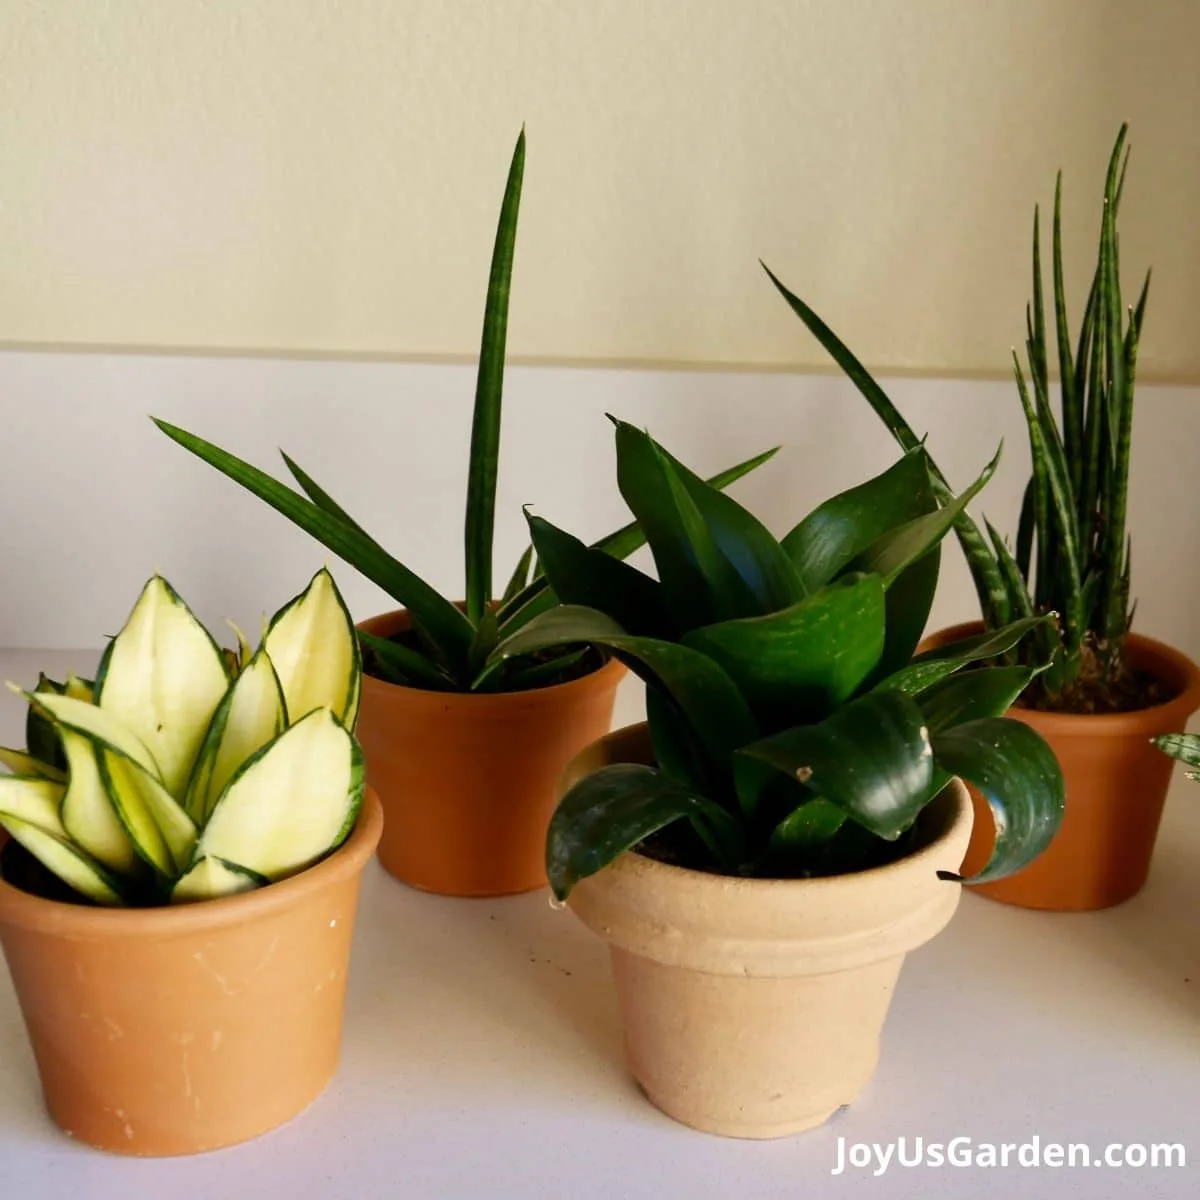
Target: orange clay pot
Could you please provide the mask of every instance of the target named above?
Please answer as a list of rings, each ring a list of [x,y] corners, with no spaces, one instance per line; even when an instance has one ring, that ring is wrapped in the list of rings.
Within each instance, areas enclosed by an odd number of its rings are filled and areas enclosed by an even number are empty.
[[[29,1034],[49,1114],[67,1134],[100,1149],[126,1155],[153,1156],[194,1154],[249,1140],[284,1123],[310,1105],[330,1082],[338,1063],[348,966],[361,876],[381,835],[382,811],[369,789],[358,823],[348,839],[331,857],[302,873],[253,893],[174,907],[114,909],[47,901],[0,881],[0,938]]]
[[[617,687],[626,669],[613,659],[594,672],[563,684],[510,693],[453,693],[415,689],[364,676],[357,735],[365,754],[368,780],[379,794],[387,818],[378,856],[386,871],[410,886],[444,895],[483,897],[522,893],[546,886],[545,835],[556,801],[555,785],[567,760],[610,729]],[[385,638],[409,627],[404,610],[366,620],[358,628]]]
[[[1183,731],[1190,716],[1200,708],[1200,667],[1169,645],[1132,633],[1126,641],[1128,659],[1135,668],[1148,671],[1179,693],[1167,703],[1128,713],[1095,715],[1059,714],[1013,706],[1007,715],[1034,728],[1051,745],[1064,773],[1067,801],[1061,826],[1046,851],[1024,869],[1004,879],[972,887],[979,894],[1017,907],[1057,911],[1091,911],[1118,905],[1141,891],[1147,877],[1174,762],[1150,743],[1156,735]],[[970,788],[975,809],[975,826],[962,870],[967,876],[983,868],[993,849],[995,832],[989,809],[979,794]],[[922,642],[921,651],[980,633],[984,626],[974,621],[943,630]]]

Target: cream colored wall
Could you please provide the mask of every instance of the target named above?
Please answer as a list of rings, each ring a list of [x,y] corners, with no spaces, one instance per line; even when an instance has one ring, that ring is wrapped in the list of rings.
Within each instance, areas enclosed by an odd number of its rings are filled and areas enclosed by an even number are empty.
[[[1051,200],[1055,168],[1064,166],[1074,306],[1091,259],[1103,165],[1120,120],[1130,120],[1134,153],[1122,224],[1127,289],[1147,262],[1156,268],[1142,366],[1148,376],[1200,376],[1200,232],[1199,4],[1193,0],[502,0],[4,0],[0,8],[0,342],[446,356],[474,355],[498,199],[516,130],[527,122],[529,152],[509,347],[517,358],[814,366],[826,360],[774,295],[756,263],[764,256],[877,367],[1005,373],[1008,347],[1022,335],[1032,203]]]

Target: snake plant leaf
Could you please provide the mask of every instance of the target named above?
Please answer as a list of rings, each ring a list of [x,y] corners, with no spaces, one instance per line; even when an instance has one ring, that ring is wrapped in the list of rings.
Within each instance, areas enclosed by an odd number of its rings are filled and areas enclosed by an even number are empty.
[[[389,594],[408,611],[415,626],[421,629],[451,671],[464,667],[473,635],[472,625],[457,607],[397,560],[382,551],[374,541],[263,472],[209,442],[161,419],[152,418],[157,426],[174,441],[270,505]]]
[[[660,637],[669,635],[670,624],[659,583],[635,568],[605,552],[591,547],[542,518],[526,513],[531,535],[544,571],[560,603],[589,606],[605,612],[627,631],[636,635]]]
[[[941,547],[937,546],[899,573],[885,593],[886,627],[884,648],[871,679],[877,680],[885,677],[909,662],[924,633],[935,597],[941,567]]]
[[[1192,734],[1170,734],[1158,736],[1152,739],[1154,745],[1165,754],[1193,767],[1200,767],[1200,735]]]
[[[590,646],[566,650],[561,654],[543,661],[536,661],[518,666],[511,664],[512,669],[500,675],[493,675],[487,666],[481,673],[478,681],[472,686],[472,690],[487,690],[491,682],[502,678],[505,691],[529,691],[562,680],[578,669],[590,652]]]
[[[328,515],[340,521],[365,537],[369,536],[327,492],[285,452],[280,451],[281,457],[289,471],[300,487],[312,502]]]
[[[501,605],[505,604],[516,597],[528,585],[534,552],[534,548],[531,543],[525,550],[519,558],[501,598]]]
[[[912,451],[922,444],[888,396],[849,349],[809,306],[785,286],[760,259],[760,264],[784,300],[855,386],[903,450]],[[1006,594],[993,556],[983,535],[968,514],[963,510],[954,523],[954,531],[968,563],[986,623],[998,626],[1006,623],[1010,618]],[[944,476],[930,457],[929,465],[939,499],[948,500],[951,493]]]
[[[1015,376],[1028,430],[1033,465],[1035,521],[1039,530],[1048,531],[1051,527],[1051,516],[1061,551],[1054,554],[1053,575],[1059,580],[1064,623],[1068,639],[1076,643],[1081,634],[1082,616],[1079,537],[1074,502],[1068,491],[1069,485],[1061,464],[1053,455],[1047,439],[1041,414],[1031,400],[1020,365],[1014,353]],[[1039,539],[1038,589],[1035,595],[1035,604],[1042,608],[1050,599],[1045,587],[1051,569],[1048,537]]]
[[[628,504],[645,528],[666,596],[674,608],[682,598],[697,615],[689,624],[763,614],[790,604],[805,594],[794,567],[776,539],[752,514],[719,490],[710,486],[643,432],[625,422],[614,420],[617,431],[618,483]]]
[[[1045,850],[1060,826],[1065,802],[1065,787],[1059,762],[1046,742],[1031,727],[1016,721],[991,716],[931,735],[934,759],[940,772],[960,778],[980,791],[988,804],[997,834],[992,856],[981,872],[968,880],[948,872],[946,877],[969,883],[982,883],[1009,875],[1025,867]]]
[[[649,765],[619,762],[605,767],[581,779],[562,799],[551,820],[547,834],[546,864],[551,890],[560,901],[565,901],[578,882],[591,876],[654,833],[679,819],[687,819],[725,868],[733,873],[743,854],[741,827],[722,807]]]
[[[1008,711],[1039,671],[1038,668],[1022,666],[980,667],[961,671],[927,687],[914,697],[931,731],[935,733],[985,717],[999,717]]]
[[[541,615],[520,631],[501,642],[493,657],[505,658],[553,647],[586,643],[611,650],[650,685],[664,689],[696,732],[698,744],[705,746],[715,764],[725,760],[736,748],[759,737],[759,726],[733,681],[716,663],[699,652],[674,642],[633,636],[603,612],[581,606],[563,605]]]
[[[883,577],[885,587],[891,584],[901,572],[936,547],[950,530],[959,515],[994,475],[1002,454],[1002,446],[973,483],[959,495],[940,508],[908,521],[884,534],[851,562],[848,569],[874,573]]]
[[[467,618],[473,623],[479,623],[492,596],[494,519],[510,289],[524,169],[526,138],[522,127],[512,157],[494,243],[485,307],[472,429],[464,538],[465,542]]]
[[[1032,552],[1035,528],[1034,513],[1034,480],[1032,474],[1023,493],[1018,525],[1015,554],[1015,561],[1021,577],[1024,582],[1027,599],[1032,559]],[[993,548],[996,543],[993,537]]]
[[[917,446],[879,476],[828,500],[807,516],[784,538],[783,545],[796,564],[807,587],[813,588],[829,580],[896,526],[937,510],[938,504],[931,478],[928,456],[923,446]],[[877,679],[885,677],[909,660],[922,635],[931,610],[940,570],[940,547],[929,552],[900,573],[887,590],[885,644],[874,672]]]
[[[544,575],[536,575],[525,588],[501,605],[499,614],[502,629],[520,612],[522,624],[550,606],[546,604],[530,609],[530,605],[549,588],[548,581]],[[617,559],[625,559],[645,545],[645,533],[639,522],[635,520],[594,543],[589,548],[602,551]],[[722,490],[767,462],[776,455],[780,447],[774,447],[722,471],[705,480],[709,485]]]
[[[1012,610],[1022,618],[1033,617],[1033,605],[1019,565],[1010,552],[1003,538],[990,522],[985,519],[985,525],[1011,601]]]
[[[483,612],[476,626],[468,661],[470,674],[474,677],[482,671],[499,642],[499,625],[494,607],[488,607]]]
[[[880,689],[889,688],[914,695],[960,670],[972,662],[993,658],[1005,653],[1020,642],[1031,631],[1053,621],[1051,614],[1017,620],[1002,628],[952,642],[925,652],[875,686]]]
[[[425,690],[445,691],[457,690],[454,681],[426,656],[396,642],[359,630],[358,637],[361,647],[372,654],[375,665],[384,681]]]
[[[679,708],[658,689],[650,687],[645,692],[647,723],[655,763],[664,774],[708,794],[720,782],[711,778],[711,764],[702,747],[698,744],[695,732]]]
[[[898,524],[936,510],[938,506],[931,487],[927,454],[923,446],[918,446],[874,478],[831,497],[806,516],[782,540],[782,545],[796,567],[806,591],[812,592],[827,584],[852,561]]]
[[[853,700],[820,723],[792,728],[744,747],[738,753],[758,758],[805,784],[814,794],[841,808],[854,820],[882,839],[894,841],[907,830],[930,798],[929,790],[933,780],[933,760],[924,715],[913,699],[899,692],[881,690]]]
[[[1052,268],[1055,323],[1058,352],[1063,423],[1063,440],[1066,459],[1070,465],[1070,480],[1074,491],[1078,493],[1082,480],[1081,470],[1084,421],[1081,388],[1078,382],[1073,358],[1065,291],[1062,243],[1061,204],[1062,198],[1062,172],[1058,171],[1056,179],[1052,233]],[[1018,548],[1022,544],[1018,536]]]
[[[765,729],[818,720],[849,698],[879,662],[885,639],[885,597],[882,580],[876,574],[846,577],[773,614],[718,623],[694,629],[683,636],[681,644],[699,651],[720,665],[738,687]]]
[[[721,512],[711,498],[689,484],[687,470],[645,433],[626,422],[614,419],[616,430],[617,482],[622,496],[643,527],[656,564],[664,600],[683,629],[734,617],[758,615],[771,610],[767,543],[774,547],[776,561],[795,573],[778,544],[746,511],[714,489],[711,494],[728,501]],[[734,558],[729,553],[731,524],[740,530],[742,539],[733,545]]]
[[[655,442],[658,454],[669,466],[668,476],[674,488],[679,482],[699,515],[713,543],[753,595],[757,613],[776,611],[802,598],[806,590],[792,561],[778,541],[754,515],[722,491],[706,482]]]

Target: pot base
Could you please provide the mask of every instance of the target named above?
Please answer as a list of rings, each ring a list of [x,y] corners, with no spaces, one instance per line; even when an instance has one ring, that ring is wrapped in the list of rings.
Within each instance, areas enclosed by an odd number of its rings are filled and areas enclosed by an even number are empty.
[[[614,975],[626,1023],[625,1048],[631,1074],[651,1103],[675,1120],[701,1131],[735,1138],[767,1140],[813,1128],[856,1099],[876,1071],[879,1055],[879,1034],[903,963],[903,954],[834,973],[803,976],[754,976],[743,973],[717,974],[667,964],[611,947],[611,951]]]
[[[636,1080],[639,1089],[649,1102],[673,1120],[703,1133],[735,1139],[764,1141],[788,1137],[817,1128],[823,1125],[836,1113],[850,1104],[849,1100],[831,1109],[819,1111],[810,1115],[779,1124],[744,1123],[701,1117],[672,1110],[671,1106]]]

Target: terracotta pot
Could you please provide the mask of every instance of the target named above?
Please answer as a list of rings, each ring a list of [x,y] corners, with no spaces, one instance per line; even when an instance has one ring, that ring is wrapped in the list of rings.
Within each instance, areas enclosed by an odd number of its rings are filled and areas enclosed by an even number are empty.
[[[1177,650],[1153,639],[1131,633],[1127,641],[1128,658],[1135,667],[1149,671],[1179,693],[1169,702],[1129,713],[1094,715],[1057,714],[1013,706],[1007,715],[1034,728],[1050,745],[1063,768],[1067,799],[1062,824],[1047,850],[1026,868],[1006,878],[970,889],[995,900],[1026,908],[1059,911],[1092,911],[1119,904],[1137,894],[1145,884],[1174,763],[1150,743],[1155,735],[1182,731],[1191,715],[1200,707],[1200,668]],[[994,846],[994,825],[984,799],[971,788],[976,824],[962,870],[969,875],[984,867]],[[972,622],[945,629],[923,641],[920,651],[983,632],[982,623]]]
[[[389,874],[414,887],[443,895],[482,897],[516,894],[546,887],[544,838],[555,803],[555,786],[565,764],[576,753],[610,729],[616,690],[626,668],[613,659],[597,670],[563,684],[511,693],[449,693],[403,687],[365,676],[357,734],[364,749],[368,778],[383,803],[386,819],[378,857]],[[408,615],[402,610],[366,620],[358,628],[382,638],[408,628]]]
[[[905,954],[934,937],[950,920],[959,902],[961,885],[939,880],[937,870],[956,870],[968,841],[972,809],[964,788],[956,781],[922,814],[923,848],[893,864],[851,875],[805,880],[736,879],[667,865],[632,852],[575,886],[567,904],[591,930],[609,941],[631,1072],[649,1099],[672,1118],[703,1131],[743,1138],[775,1138],[817,1126],[855,1099],[876,1070],[882,1029]],[[562,789],[609,762],[652,760],[645,724],[613,733],[577,757],[565,772]]]
[[[310,870],[251,894],[181,906],[146,909],[109,909],[44,900],[0,881],[0,937],[29,1034],[49,1114],[66,1133],[98,1148],[126,1155],[156,1156],[193,1154],[249,1140],[288,1121],[319,1097],[338,1065],[347,973],[361,877],[380,836],[383,813],[369,790],[359,821],[342,848]]]

